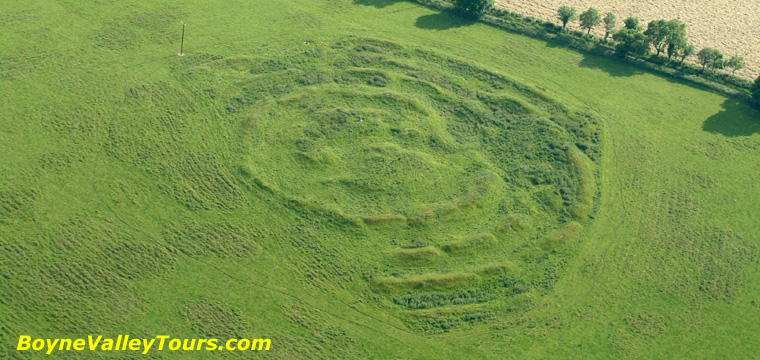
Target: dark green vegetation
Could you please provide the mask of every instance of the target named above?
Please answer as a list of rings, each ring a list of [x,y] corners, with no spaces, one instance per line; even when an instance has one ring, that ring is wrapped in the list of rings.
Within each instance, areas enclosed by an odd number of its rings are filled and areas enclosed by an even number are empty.
[[[577,18],[577,11],[574,7],[566,6],[562,6],[557,10],[557,15],[559,19],[562,24],[562,30],[565,30],[568,23],[569,22]]]
[[[630,54],[639,56],[647,54],[649,51],[650,45],[650,41],[645,34],[637,30],[626,27],[620,30],[613,35],[613,39],[617,42],[616,47],[616,52],[623,57]]]
[[[696,55],[699,62],[705,70],[708,66],[712,69],[716,69],[722,67],[724,55],[718,50],[713,48],[707,48],[700,50]]]
[[[183,2],[169,6],[154,1],[82,3],[43,1],[0,5],[5,30],[0,55],[0,322],[0,358],[43,357],[11,350],[21,333],[43,338],[100,335],[272,338],[272,350],[261,358],[658,358],[753,357],[758,346],[760,296],[756,205],[760,202],[760,114],[743,103],[603,59],[573,52],[404,2],[358,0]],[[249,358],[248,353],[154,353],[154,357]],[[184,58],[176,57],[179,20],[190,23]],[[101,354],[75,353],[60,357],[99,358]]]
[[[732,76],[735,76],[735,72],[742,69],[746,68],[746,65],[745,60],[743,57],[734,55],[726,62],[725,67],[730,68],[732,71]]]
[[[602,17],[600,12],[596,9],[592,7],[586,11],[581,14],[579,18],[580,22],[581,28],[587,30],[587,35],[589,35],[591,30],[598,25],[602,23]]]
[[[457,11],[462,14],[474,16],[481,16],[482,14],[486,14],[493,8],[494,4],[494,0],[453,0],[452,3]]]
[[[605,36],[603,40],[605,42],[607,42],[610,34],[614,33],[615,30],[617,26],[617,18],[615,14],[611,13],[607,13],[604,18],[603,21],[605,29]]]

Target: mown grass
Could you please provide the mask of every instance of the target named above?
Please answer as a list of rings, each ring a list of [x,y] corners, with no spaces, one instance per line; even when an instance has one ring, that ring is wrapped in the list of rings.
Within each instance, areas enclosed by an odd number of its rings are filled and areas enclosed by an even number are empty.
[[[43,1],[0,4],[4,29],[0,38],[0,358],[39,357],[12,350],[19,334],[66,338],[83,334],[192,337],[272,337],[271,358],[748,358],[755,354],[760,321],[756,208],[760,193],[758,112],[736,101],[638,70],[435,12],[407,2],[343,0],[232,2],[183,1],[170,5],[144,0],[130,3]],[[175,56],[179,20],[189,22],[185,58]],[[230,357],[227,353],[185,353],[189,358]],[[100,358],[100,353],[76,353],[83,358]]]

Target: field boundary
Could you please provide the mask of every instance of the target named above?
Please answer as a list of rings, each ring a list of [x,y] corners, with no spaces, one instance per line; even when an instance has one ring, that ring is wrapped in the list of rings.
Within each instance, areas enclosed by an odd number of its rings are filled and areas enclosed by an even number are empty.
[[[711,91],[760,107],[760,102],[753,99],[749,92],[750,81],[743,79],[733,79],[734,82],[741,81],[747,83],[741,85],[720,80],[716,74],[706,73],[713,78],[700,77],[691,65],[684,64],[680,69],[657,63],[645,58],[639,58],[628,55],[623,58],[617,55],[611,47],[597,40],[583,37],[579,38],[571,34],[546,30],[550,26],[552,30],[557,26],[550,22],[546,22],[516,14],[522,19],[529,19],[543,25],[543,28],[516,21],[505,16],[484,15],[476,20],[482,23],[509,32],[542,40],[584,53],[624,63],[631,66],[679,81],[691,86]],[[447,1],[439,0],[406,0],[435,10],[453,12],[453,5]],[[513,14],[504,10],[499,10],[500,13]]]

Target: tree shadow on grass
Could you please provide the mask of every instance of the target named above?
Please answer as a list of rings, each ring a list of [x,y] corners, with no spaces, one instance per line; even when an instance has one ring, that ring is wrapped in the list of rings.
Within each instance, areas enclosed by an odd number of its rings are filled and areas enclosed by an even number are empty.
[[[377,8],[384,8],[395,4],[403,1],[405,0],[354,0],[354,4],[369,6],[373,6]]]
[[[629,77],[644,74],[644,71],[632,65],[621,62],[614,59],[609,59],[584,53],[584,58],[579,64],[580,67],[587,68],[598,69],[603,71],[614,77]]]
[[[456,15],[446,12],[442,12],[434,14],[426,15],[416,18],[415,26],[421,29],[434,30],[444,30],[471,25],[476,22],[474,19],[456,16]]]
[[[629,77],[646,73],[645,71],[618,58],[601,56],[578,49],[572,48],[571,43],[576,40],[565,34],[561,34],[549,39],[543,39],[547,48],[561,48],[577,52],[584,57],[579,64],[580,67],[601,70],[614,77]]]
[[[703,130],[710,132],[720,134],[729,137],[734,137],[749,136],[760,133],[760,112],[744,102],[732,98],[728,98],[722,105],[722,110],[718,113],[708,118],[703,125]]]

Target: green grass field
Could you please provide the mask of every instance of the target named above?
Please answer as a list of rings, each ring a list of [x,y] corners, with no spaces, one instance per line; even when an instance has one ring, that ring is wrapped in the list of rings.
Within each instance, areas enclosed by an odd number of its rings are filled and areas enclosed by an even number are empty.
[[[15,350],[19,335],[47,338],[105,336],[200,338],[272,338],[270,352],[151,352],[146,358],[400,359],[609,358],[746,359],[757,355],[760,327],[760,112],[738,101],[627,66],[457,18],[401,0],[313,0],[133,2],[36,0],[0,4],[0,271],[0,358],[44,358],[42,353]],[[136,353],[55,352],[57,358],[133,358]],[[178,57],[180,21],[188,22],[184,57]]]

